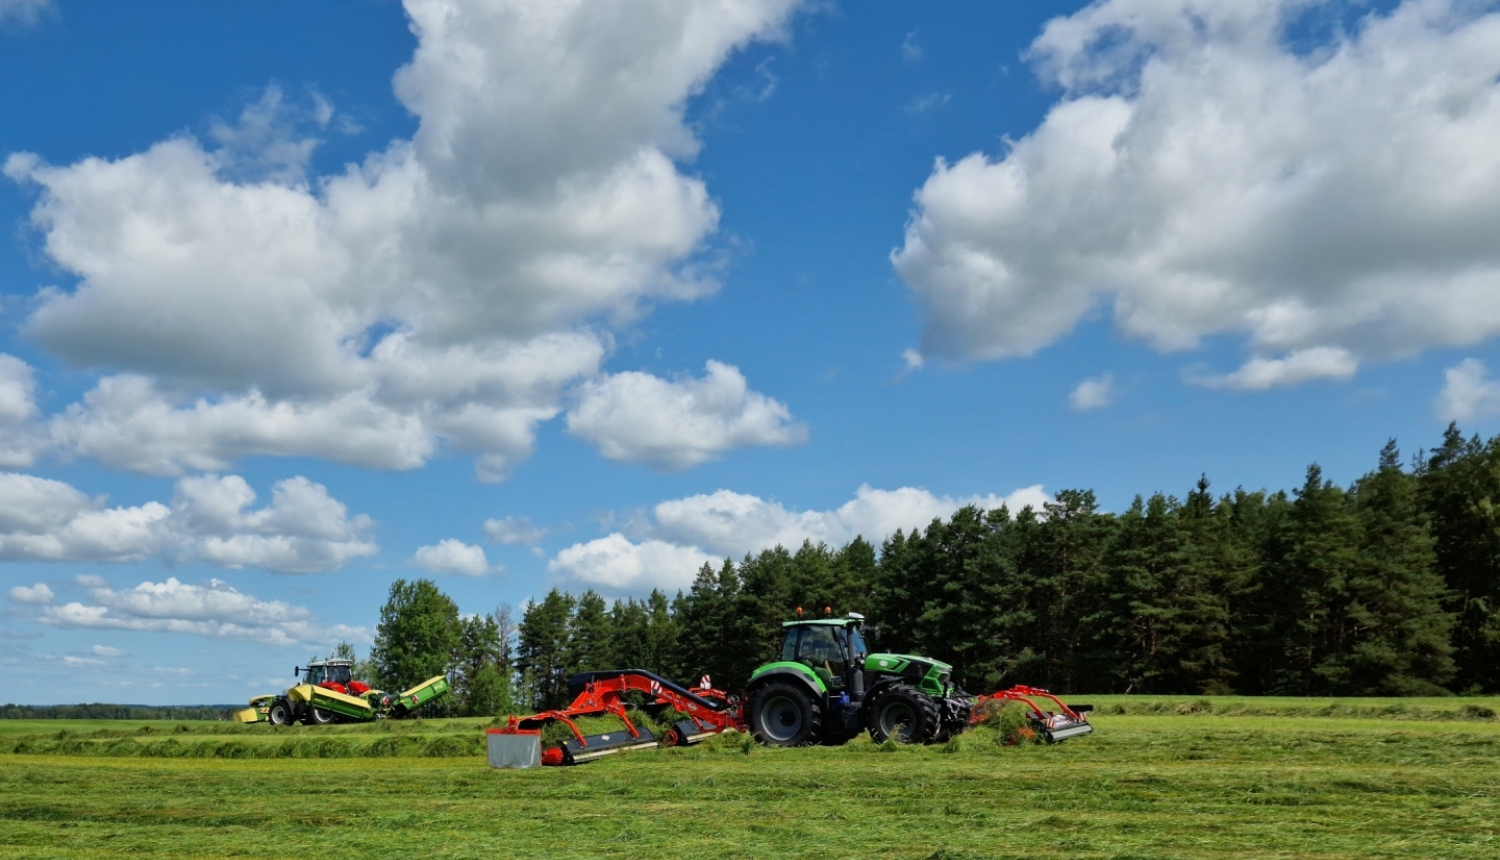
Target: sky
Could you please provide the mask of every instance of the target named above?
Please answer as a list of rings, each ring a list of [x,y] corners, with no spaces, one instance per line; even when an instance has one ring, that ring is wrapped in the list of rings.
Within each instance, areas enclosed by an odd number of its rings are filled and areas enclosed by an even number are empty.
[[[521,606],[555,588],[621,598],[686,588],[700,565],[770,547],[882,539],[969,505],[1041,506],[1060,489],[1093,489],[1103,510],[1122,511],[1138,493],[1184,494],[1205,474],[1216,491],[1295,488],[1312,462],[1343,485],[1371,469],[1388,438],[1410,456],[1437,443],[1450,420],[1485,437],[1500,431],[1500,4],[1478,0],[1103,0],[1096,2],[834,2],[830,0],[358,0],[229,4],[0,0],[0,552],[0,679],[13,702],[233,703],[287,686],[293,667],[345,640],[366,654],[392,581],[428,576],[468,614]]]

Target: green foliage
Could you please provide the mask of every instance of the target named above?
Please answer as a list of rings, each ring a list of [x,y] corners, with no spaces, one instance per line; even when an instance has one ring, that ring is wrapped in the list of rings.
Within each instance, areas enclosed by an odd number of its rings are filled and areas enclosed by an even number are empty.
[[[436,675],[445,675],[453,668],[462,639],[463,628],[456,604],[429,579],[420,579],[413,582],[398,578],[391,586],[388,600],[382,609],[371,657],[381,687],[397,691],[406,689]]]
[[[161,707],[96,703],[89,704],[40,706],[10,704],[0,705],[0,720],[27,720],[50,719],[83,720],[230,720],[232,713],[244,706],[165,706]]]
[[[567,663],[571,616],[577,602],[570,596],[553,588],[541,602],[528,605],[520,622],[516,664],[522,674],[532,707],[538,710],[554,709],[567,703],[566,680],[571,671]]]

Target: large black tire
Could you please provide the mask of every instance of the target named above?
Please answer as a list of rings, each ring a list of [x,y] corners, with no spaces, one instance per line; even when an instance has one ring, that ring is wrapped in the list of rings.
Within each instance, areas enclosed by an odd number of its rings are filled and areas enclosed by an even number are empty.
[[[307,724],[312,725],[327,725],[336,721],[335,713],[321,708],[311,707],[305,719]]]
[[[879,744],[891,739],[899,743],[931,743],[939,731],[939,710],[935,701],[920,690],[908,685],[896,685],[879,692],[869,706],[867,725],[872,740]]]
[[[287,726],[292,724],[295,720],[294,714],[288,702],[283,699],[277,699],[272,704],[268,712],[268,720],[274,726]]]
[[[755,692],[751,698],[748,713],[750,726],[755,739],[765,745],[776,747],[795,747],[819,743],[822,727],[822,710],[803,687],[793,683],[773,682]]]

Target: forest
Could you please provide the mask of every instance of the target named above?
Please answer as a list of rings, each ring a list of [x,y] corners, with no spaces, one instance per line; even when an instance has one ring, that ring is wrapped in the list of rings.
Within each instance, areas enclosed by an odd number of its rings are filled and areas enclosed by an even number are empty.
[[[877,547],[859,537],[845,546],[774,547],[700,570],[688,591],[610,602],[592,590],[576,595],[556,590],[525,607],[514,624],[508,607],[466,621],[429,580],[394,585],[371,657],[370,671],[395,682],[448,665],[458,690],[456,709],[475,714],[546,708],[564,704],[569,674],[599,668],[634,667],[693,682],[704,674],[733,691],[774,651],[782,623],[797,612],[863,613],[879,632],[877,650],[928,655],[954,664],[954,678],[971,693],[1022,683],[1072,693],[1214,694],[1336,696],[1476,694],[1500,692],[1500,436],[1485,442],[1450,425],[1439,446],[1403,462],[1394,440],[1381,451],[1374,469],[1345,488],[1324,479],[1316,464],[1292,492],[1238,489],[1216,495],[1206,476],[1181,497],[1153,493],[1118,513],[1102,511],[1088,490],[1062,490],[1042,510],[960,509],[949,518],[893,535]],[[450,618],[443,641],[424,644],[393,626],[420,590]],[[427,666],[402,674],[396,658],[426,651]]]

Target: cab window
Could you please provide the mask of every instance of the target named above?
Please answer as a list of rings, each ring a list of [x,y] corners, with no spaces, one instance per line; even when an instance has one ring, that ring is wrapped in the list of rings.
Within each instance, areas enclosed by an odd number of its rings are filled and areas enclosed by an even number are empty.
[[[796,650],[798,635],[801,628],[793,627],[787,629],[782,646],[780,660],[788,662],[796,660]]]
[[[828,626],[818,625],[803,628],[797,651],[797,661],[809,666],[828,684],[840,687],[844,666],[843,652],[836,638],[835,628]]]
[[[334,666],[328,668],[328,673],[327,680],[347,686],[351,681],[351,667],[347,666]]]
[[[848,631],[850,647],[850,651],[858,660],[862,661],[864,657],[868,656],[869,651],[857,627],[850,627]]]

